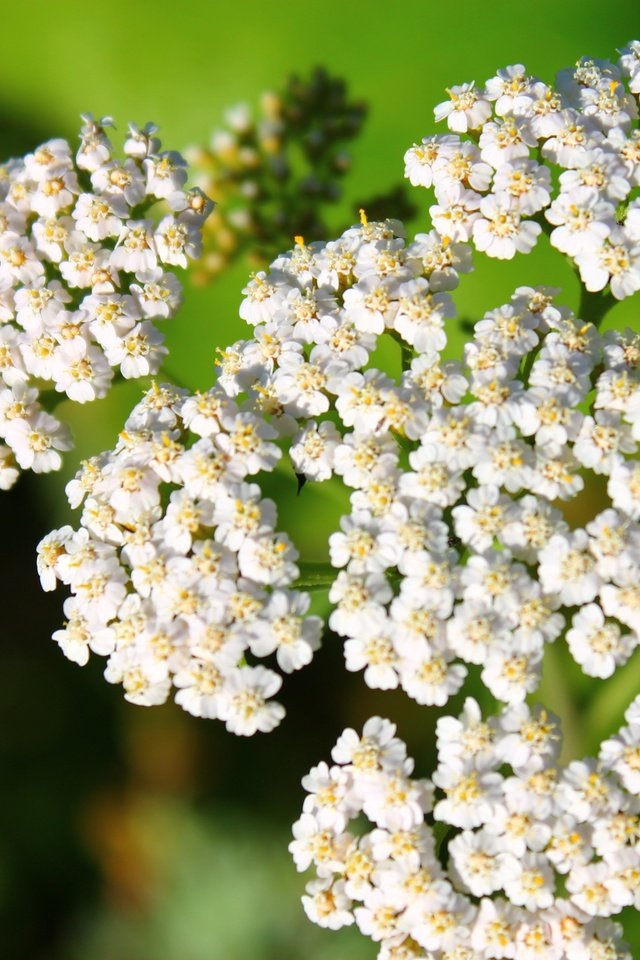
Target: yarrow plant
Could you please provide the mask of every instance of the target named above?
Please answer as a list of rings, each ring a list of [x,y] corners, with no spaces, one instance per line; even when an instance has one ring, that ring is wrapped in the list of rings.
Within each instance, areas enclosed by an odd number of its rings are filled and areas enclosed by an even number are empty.
[[[517,704],[538,687],[545,644],[563,635],[574,658],[589,676],[609,678],[637,647],[640,627],[640,467],[635,457],[640,431],[640,342],[634,333],[597,333],[601,297],[586,298],[582,306],[596,322],[556,304],[553,289],[518,287],[510,302],[489,312],[477,323],[462,362],[443,361],[447,323],[456,313],[451,293],[472,266],[470,245],[434,230],[406,244],[400,221],[369,222],[363,211],[362,222],[334,241],[306,243],[303,238],[250,281],[239,315],[254,327],[254,336],[224,350],[214,395],[244,411],[257,435],[283,445],[301,482],[326,480],[336,473],[351,490],[352,510],[329,540],[331,566],[323,575],[334,605],[328,625],[345,639],[346,669],[363,672],[368,686],[389,690],[399,686],[420,704],[441,706],[463,686],[469,665],[481,667],[481,680],[499,701]],[[112,519],[125,524],[111,480],[97,504],[90,496],[82,521],[89,531],[119,547],[123,533],[111,527]],[[607,485],[603,506],[584,527],[569,522],[562,509],[601,477]],[[397,341],[402,370],[398,378],[372,365],[370,358],[384,335]],[[190,509],[199,510],[201,494],[179,470],[167,480],[187,484]],[[222,432],[203,452],[202,471],[218,463]],[[43,544],[45,569],[52,550],[54,572],[58,570],[59,534]],[[153,549],[165,559],[175,548],[150,533]],[[104,627],[119,616],[117,603],[103,618]],[[159,493],[139,508],[158,510]],[[233,495],[254,502],[255,487]],[[213,487],[204,492],[208,519]],[[132,602],[123,586],[118,602]],[[221,486],[237,478],[232,467]],[[273,465],[269,457],[252,471]]]
[[[475,700],[467,698],[461,717],[442,716],[437,723],[438,766],[430,779],[412,777],[413,763],[391,722],[375,717],[366,722],[362,735],[347,728],[332,751],[333,766],[320,762],[302,781],[307,794],[290,849],[300,872],[313,867],[317,878],[308,883],[303,905],[310,920],[334,930],[353,923],[379,946],[379,960],[541,960],[631,960],[620,925],[610,919],[628,906],[640,907],[640,704],[637,699],[626,713],[627,725],[602,745],[598,759],[577,760],[559,768],[560,733],[557,719],[542,709],[521,704],[485,720]]]
[[[140,129],[131,123],[124,146],[125,159],[116,158],[106,131],[112,124],[111,118],[94,119],[86,114],[76,155],[65,139],[48,140],[25,157],[9,161],[0,168],[0,422],[0,488],[7,489],[17,480],[20,469],[44,472],[60,469],[62,453],[72,446],[68,427],[51,412],[62,397],[82,404],[106,396],[116,375],[129,380],[157,372],[167,352],[155,322],[173,316],[180,302],[180,285],[173,271],[200,254],[202,224],[213,206],[199,189],[186,190],[187,165],[178,152],[162,150],[153,124]]]
[[[633,42],[615,63],[582,59],[552,87],[509,65],[484,85],[455,86],[435,117],[446,119],[453,134],[427,138],[405,155],[410,182],[436,190],[431,229],[407,240],[401,220],[367,218],[329,241],[295,237],[295,246],[249,280],[240,312],[251,333],[222,351],[214,387],[195,396],[170,385],[154,386],[131,414],[116,448],[86,462],[67,490],[72,507],[84,504],[79,530],[66,525],[40,542],[38,563],[44,589],[67,584],[66,625],[53,636],[68,657],[85,664],[91,651],[107,657],[106,679],[123,683],[128,700],[145,706],[164,701],[174,687],[177,701],[192,714],[221,719],[234,734],[269,732],[283,718],[283,708],[272,701],[284,674],[306,667],[320,643],[323,621],[309,614],[309,585],[328,593],[328,627],[344,640],[345,667],[379,690],[399,688],[420,705],[441,707],[465,686],[469,674],[499,701],[497,716],[485,721],[475,700],[467,698],[462,716],[438,720],[439,765],[430,780],[412,779],[413,765],[391,722],[372,718],[361,736],[347,729],[333,752],[334,767],[320,763],[303,782],[309,794],[290,849],[299,868],[318,870],[303,901],[311,920],[332,928],[353,924],[380,945],[379,960],[630,960],[613,916],[640,902],[640,705],[636,698],[619,733],[603,743],[598,758],[559,764],[560,727],[548,710],[526,704],[540,682],[546,644],[563,643],[586,676],[606,680],[627,662],[640,642],[640,336],[632,331],[598,329],[610,305],[640,290],[640,136],[637,125],[640,84],[640,43]],[[575,266],[584,289],[576,313],[548,286],[518,286],[509,300],[478,318],[459,360],[444,359],[456,287],[472,267],[472,247],[503,260],[532,249],[542,232]],[[302,502],[306,484],[339,478],[350,491],[350,511],[328,538],[328,563],[306,564],[286,534],[276,532],[276,504],[263,497],[260,474],[282,459],[297,475]],[[187,235],[192,211],[178,205]],[[124,257],[120,240],[107,257]]]

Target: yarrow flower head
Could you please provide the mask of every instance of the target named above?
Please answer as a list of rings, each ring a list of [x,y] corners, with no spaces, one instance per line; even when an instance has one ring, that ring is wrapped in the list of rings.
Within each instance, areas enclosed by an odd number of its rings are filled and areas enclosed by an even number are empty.
[[[229,396],[246,401],[288,439],[290,461],[303,481],[322,481],[337,474],[351,490],[352,509],[329,539],[330,561],[336,571],[328,595],[335,606],[328,623],[343,639],[347,670],[363,672],[368,686],[384,689],[400,687],[420,704],[441,705],[464,684],[468,664],[480,665],[482,682],[503,702],[519,703],[538,686],[545,644],[564,634],[572,655],[588,675],[608,678],[638,645],[640,591],[640,467],[635,456],[640,435],[640,346],[633,332],[604,334],[554,301],[555,290],[519,287],[509,302],[487,313],[476,325],[462,362],[444,361],[448,319],[456,313],[450,292],[469,265],[467,246],[422,233],[407,245],[398,222],[371,223],[364,221],[329,243],[299,244],[250,281],[240,313],[254,328],[254,338],[234,344],[222,357],[219,382]],[[571,502],[598,477],[605,481],[609,500],[596,511],[588,508],[584,527],[571,520]],[[404,368],[398,379],[376,368],[369,359],[384,335],[398,342]]]
[[[106,130],[113,123],[109,117],[96,121],[86,114],[76,154],[64,139],[49,140],[24,157],[8,161],[0,169],[0,439],[0,488],[10,488],[22,469],[45,472],[60,468],[61,453],[71,448],[69,429],[50,412],[57,400],[66,397],[81,404],[106,396],[116,372],[127,380],[157,372],[167,352],[155,322],[173,316],[180,301],[180,286],[174,271],[199,255],[202,225],[213,205],[199,190],[186,190],[187,168],[180,154],[162,150],[154,125],[130,126],[123,160],[115,158]]]
[[[72,591],[64,606],[66,623],[53,635],[66,657],[84,666],[92,652],[107,657],[105,676],[109,682],[122,684],[127,701],[145,706],[164,702],[175,687],[175,701],[192,715],[223,720],[230,731],[242,735],[272,730],[284,717],[284,708],[271,699],[283,681],[273,666],[288,674],[308,664],[320,642],[321,620],[308,615],[309,595],[289,588],[298,575],[297,554],[286,535],[275,531],[276,507],[249,478],[259,472],[273,470],[280,456],[275,430],[255,414],[242,410],[219,389],[193,395],[168,386],[154,386],[132,412],[115,449],[87,461],[66,489],[72,507],[84,506],[79,529],[66,526],[44,537],[38,548],[38,566],[44,590],[53,590],[59,580]]]
[[[627,725],[601,748],[599,758],[557,765],[561,739],[557,719],[543,709],[518,704],[485,721],[475,700],[467,698],[461,717],[442,716],[437,723],[438,766],[430,779],[412,778],[413,764],[392,723],[376,717],[366,722],[362,735],[349,728],[340,737],[332,753],[334,765],[318,764],[302,782],[307,794],[289,849],[299,871],[315,870],[302,899],[306,914],[318,925],[332,929],[354,924],[379,946],[378,960],[513,960],[631,960],[619,923],[610,919],[628,906],[640,906],[640,798],[637,769],[640,752],[640,728],[635,707],[626,712]]]
[[[435,120],[445,120],[452,133],[426,137],[405,153],[405,175],[413,185],[434,189],[436,201],[429,212],[438,235],[471,243],[491,257],[506,259],[531,251],[543,230],[549,234],[551,244],[572,259],[588,292],[609,290],[614,299],[623,299],[640,289],[640,201],[635,195],[640,184],[640,140],[637,127],[640,66],[637,41],[626,45],[617,62],[581,58],[574,67],[559,73],[555,87],[529,75],[521,64],[506,66],[483,85],[465,84],[448,90],[449,99],[435,108]]]

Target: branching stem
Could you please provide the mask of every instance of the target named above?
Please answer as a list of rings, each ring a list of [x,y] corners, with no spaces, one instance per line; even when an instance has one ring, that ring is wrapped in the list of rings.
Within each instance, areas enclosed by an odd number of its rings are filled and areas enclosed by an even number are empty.
[[[591,322],[597,329],[608,311],[618,302],[611,292],[606,292],[590,293],[581,283],[581,296],[578,311],[578,315],[580,319],[586,322]]]

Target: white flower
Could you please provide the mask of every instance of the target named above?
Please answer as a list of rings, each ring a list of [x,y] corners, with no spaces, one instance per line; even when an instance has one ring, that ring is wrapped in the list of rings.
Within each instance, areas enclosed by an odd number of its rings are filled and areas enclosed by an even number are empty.
[[[344,731],[339,738],[332,752],[332,759],[339,764],[352,764],[356,771],[382,768],[399,770],[405,768],[406,747],[395,735],[397,726],[377,716],[366,721],[361,738],[351,727]]]
[[[218,716],[224,721],[228,731],[243,736],[250,736],[257,732],[270,732],[279,724],[284,716],[284,709],[280,704],[267,702],[280,688],[282,681],[280,677],[271,670],[259,666],[254,668],[246,667],[231,672],[226,679],[225,685],[221,693],[218,708]]]
[[[466,543],[479,552],[486,550],[492,546],[496,538],[500,538],[501,530],[512,514],[510,499],[500,495],[498,486],[488,485],[469,491],[466,505],[456,506],[452,511],[457,535]]]
[[[322,624],[320,617],[304,617],[310,602],[308,596],[285,591],[275,591],[263,609],[262,617],[253,622],[251,629],[253,637],[250,641],[250,648],[256,656],[263,657],[275,652],[279,667],[286,673],[290,673],[301,668],[310,662],[314,652],[319,647]]]
[[[52,416],[42,411],[25,420],[19,419],[10,422],[4,432],[4,438],[13,451],[17,462],[22,469],[30,469],[37,473],[46,472],[59,469],[62,461],[59,451],[68,451],[72,445],[68,428]]]
[[[497,699],[510,703],[521,703],[526,695],[536,689],[540,681],[542,666],[542,645],[535,634],[523,635],[516,631],[511,643],[497,646],[490,651],[482,672],[483,681]]]
[[[445,293],[427,294],[427,283],[418,279],[403,285],[403,294],[398,300],[393,322],[393,326],[403,339],[421,353],[442,349],[446,342],[445,321],[455,315],[455,308],[449,296]]]
[[[108,391],[113,376],[111,368],[100,348],[90,347],[84,339],[78,337],[58,346],[53,353],[51,375],[58,391],[65,392],[70,399],[80,403],[84,403],[105,396]]]
[[[518,906],[524,906],[528,911],[548,909],[554,901],[553,886],[553,874],[543,854],[526,854],[526,855],[516,862],[518,867],[513,876],[509,876],[505,879],[504,888],[508,898],[514,904]]]
[[[515,205],[523,215],[530,215],[534,214],[548,205],[551,199],[550,195],[551,177],[549,170],[533,161],[525,158],[520,158],[501,165],[496,171],[493,183],[493,190],[498,197],[504,194],[509,198],[507,202]]]
[[[503,119],[497,119],[484,124],[479,140],[482,159],[493,166],[496,170],[505,164],[522,158],[528,159],[531,147],[537,145],[537,140],[527,119],[510,116]]]
[[[624,727],[612,738],[604,742],[601,746],[599,758],[602,765],[607,770],[612,769],[618,774],[625,789],[636,796],[640,793],[640,768],[638,762],[640,755],[640,731],[637,723],[633,723],[628,727]]]
[[[513,100],[518,96],[527,92],[531,79],[527,77],[525,67],[521,64],[513,64],[497,71],[497,75],[489,79],[485,86],[487,99],[495,102],[496,113],[500,116],[511,112],[513,107]]]
[[[559,731],[559,723],[557,718],[543,709],[538,710],[534,716],[526,704],[518,704],[505,711],[500,718],[500,727],[506,735],[499,740],[499,756],[514,768],[532,771],[542,768],[555,760],[559,751],[561,737]]]
[[[517,252],[528,253],[534,246],[541,231],[541,226],[533,221],[522,220],[517,209],[511,208],[498,197],[492,195],[483,199],[480,205],[481,217],[473,223],[473,239],[477,248],[490,256],[502,259],[512,259]]]
[[[494,900],[482,898],[476,921],[471,934],[471,944],[473,949],[489,953],[500,960],[512,960],[515,956],[516,945],[515,938],[521,919],[520,911],[512,905],[499,898]]]
[[[540,552],[540,563],[539,574],[543,588],[547,593],[558,593],[564,603],[570,606],[591,601],[597,595],[600,585],[600,578],[597,573],[595,558],[587,551],[588,537],[585,531],[579,530],[565,535],[555,534]]]
[[[391,689],[398,686],[399,680],[397,671],[398,657],[392,641],[392,624],[387,622],[383,617],[372,616],[360,629],[358,636],[347,640],[344,649],[347,670],[354,671],[365,669],[364,678],[369,687],[382,689]]]
[[[408,783],[403,774],[371,772],[358,778],[357,792],[363,796],[362,808],[367,816],[381,828],[393,831],[397,830],[406,831],[410,830],[423,822],[425,813],[431,809],[432,788],[430,782],[416,780]]]
[[[453,87],[447,91],[450,99],[438,105],[434,110],[434,114],[437,121],[445,119],[450,129],[458,133],[462,133],[479,128],[491,114],[491,105],[482,96],[481,92],[472,82]]]
[[[430,187],[434,180],[434,166],[443,152],[448,156],[458,145],[459,140],[456,136],[438,135],[423,138],[421,144],[414,144],[405,154],[405,175],[414,186]]]
[[[353,902],[344,892],[344,884],[339,882],[334,884],[330,881],[323,880],[310,882],[306,887],[307,893],[302,899],[305,912],[309,918],[320,926],[335,930],[350,925],[355,921],[350,909]]]
[[[572,628],[567,633],[567,643],[574,659],[581,665],[584,672],[589,675],[604,678],[611,677],[617,666],[625,663],[639,642],[636,634],[621,634],[620,629],[616,623],[605,623],[604,611],[596,604],[592,603],[583,607],[572,619]]]
[[[446,649],[444,643],[422,644],[413,643],[410,650],[401,646],[398,640],[397,645],[404,654],[398,666],[402,688],[419,704],[443,706],[453,694],[460,689],[467,675],[467,670],[462,664],[452,663],[453,654]]]
[[[494,738],[495,734],[494,728],[483,720],[478,703],[471,696],[465,699],[462,715],[458,719],[449,716],[439,717],[436,726],[438,752],[444,756],[458,757],[466,764],[481,769],[495,765],[496,759]]]
[[[519,872],[518,861],[511,854],[503,852],[499,839],[487,833],[464,831],[455,836],[448,847],[452,861],[454,874],[461,880],[465,889],[472,894],[479,897],[487,896],[500,889]]]
[[[433,782],[445,792],[446,799],[439,801],[434,808],[434,818],[467,830],[490,821],[500,794],[502,778],[499,774],[474,771],[468,772],[459,760],[452,758],[448,764],[439,768],[433,775]]]
[[[320,481],[328,479],[333,474],[333,463],[336,449],[343,439],[335,426],[327,420],[319,425],[314,421],[310,421],[304,429],[297,434],[290,449],[290,455],[297,474],[304,475],[305,479]]]
[[[631,437],[629,428],[621,422],[621,415],[614,411],[597,411],[595,418],[587,417],[583,420],[582,428],[574,446],[574,454],[585,466],[589,467],[599,474],[610,474],[614,466],[622,462],[622,453],[635,453],[636,446]]]
[[[609,866],[604,862],[598,863],[575,867],[567,877],[566,885],[572,901],[580,910],[591,916],[608,916],[617,911],[606,882],[609,877]]]
[[[122,221],[115,213],[108,199],[92,194],[81,194],[78,198],[71,215],[77,222],[77,229],[86,235],[90,241],[98,242],[108,237],[119,237],[122,227]]]
[[[568,192],[561,194],[551,205],[545,215],[548,220],[556,226],[550,237],[551,243],[563,252],[575,257],[598,247],[609,234],[615,221],[615,208],[612,204],[602,200],[594,189],[586,187],[578,187]]]
[[[632,294],[640,288],[640,244],[630,243],[625,236],[618,231],[614,231],[600,244],[591,246],[580,253],[576,258],[581,278],[587,290],[594,292],[601,290],[609,283],[613,294],[617,299],[623,299]]]
[[[434,228],[442,235],[447,237],[456,242],[469,240],[472,232],[473,225],[479,216],[480,196],[474,191],[465,189],[458,181],[445,187],[437,188],[436,195],[439,203],[430,207],[429,211]]]

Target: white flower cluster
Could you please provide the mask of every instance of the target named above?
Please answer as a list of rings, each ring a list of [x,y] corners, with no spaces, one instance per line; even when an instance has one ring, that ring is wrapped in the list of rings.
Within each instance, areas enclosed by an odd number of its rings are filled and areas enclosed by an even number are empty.
[[[53,635],[66,657],[84,666],[92,652],[107,657],[106,680],[123,685],[127,701],[147,706],[164,702],[174,685],[176,702],[193,715],[224,720],[229,731],[243,736],[273,729],[284,716],[283,706],[270,700],[283,683],[278,672],[252,661],[274,655],[280,669],[287,674],[307,665],[320,642],[321,620],[307,615],[309,595],[286,589],[298,577],[297,555],[286,535],[275,532],[276,508],[247,477],[273,469],[281,455],[273,441],[277,432],[251,412],[242,411],[219,390],[191,395],[175,388],[154,386],[132,412],[115,449],[86,462],[67,488],[70,504],[84,507],[79,530],[66,526],[46,536],[38,546],[38,568],[44,590],[54,590],[57,579],[70,587],[72,594],[63,604],[67,623]]]
[[[158,371],[167,351],[153,322],[173,316],[180,301],[180,287],[172,268],[183,267],[200,252],[202,224],[212,205],[200,191],[183,189],[187,176],[186,163],[178,153],[161,151],[153,124],[141,130],[130,124],[123,161],[116,159],[104,129],[112,123],[109,117],[96,122],[87,114],[80,136],[81,144],[74,158],[70,145],[63,139],[51,139],[23,158],[8,161],[0,169],[0,439],[0,488],[8,489],[18,477],[19,469],[46,472],[61,467],[60,451],[71,449],[69,429],[48,411],[56,392],[82,404],[107,395],[116,367],[123,378],[136,378]],[[158,219],[153,210],[160,200],[170,209]],[[40,392],[49,385],[48,398]]]
[[[438,766],[431,779],[412,779],[413,764],[390,722],[376,717],[366,722],[362,736],[347,728],[332,751],[333,767],[320,762],[303,780],[307,796],[289,848],[300,872],[314,866],[318,877],[308,884],[303,901],[307,915],[317,924],[333,929],[352,924],[378,944],[381,960],[632,960],[621,939],[622,927],[609,918],[628,906],[640,907],[640,717],[637,702],[626,714],[628,724],[602,746],[598,760],[586,759],[557,768],[560,737],[556,720],[544,710],[514,705],[495,718],[484,720],[475,700],[467,698],[461,717],[442,716],[437,723]]]
[[[434,188],[437,203],[429,208],[432,222],[439,235],[457,242],[471,242],[491,257],[510,259],[517,253],[530,253],[543,228],[550,233],[550,243],[573,260],[588,291],[600,291],[609,285],[613,297],[621,300],[640,288],[640,201],[634,196],[640,183],[640,134],[636,125],[640,87],[640,42],[634,41],[623,50],[617,63],[582,58],[573,69],[560,71],[555,88],[529,75],[521,64],[506,66],[481,87],[468,83],[449,89],[449,99],[435,108],[436,120],[446,120],[452,135],[428,136],[405,153],[406,175],[413,185]]]
[[[516,704],[538,686],[544,647],[564,632],[573,657],[588,675],[605,678],[628,658],[640,639],[640,465],[633,457],[640,437],[640,340],[632,334],[600,334],[554,302],[548,289],[518,288],[510,303],[491,311],[477,324],[463,364],[442,361],[446,321],[455,311],[447,290],[457,283],[457,247],[430,233],[405,246],[395,222],[350,228],[338,241],[298,246],[250,282],[240,314],[255,325],[254,339],[237,343],[224,354],[220,382],[230,395],[246,394],[282,433],[293,433],[289,455],[298,474],[309,480],[324,480],[337,473],[352,490],[352,512],[329,538],[331,564],[340,570],[330,590],[332,629],[344,638],[347,670],[363,670],[367,685],[385,690],[400,686],[420,704],[441,705],[462,686],[469,664],[480,665],[482,681],[499,700]],[[598,479],[607,483],[602,509],[583,527],[571,526],[556,503],[569,501]],[[383,331],[400,341],[406,367],[399,382],[369,364]]]

